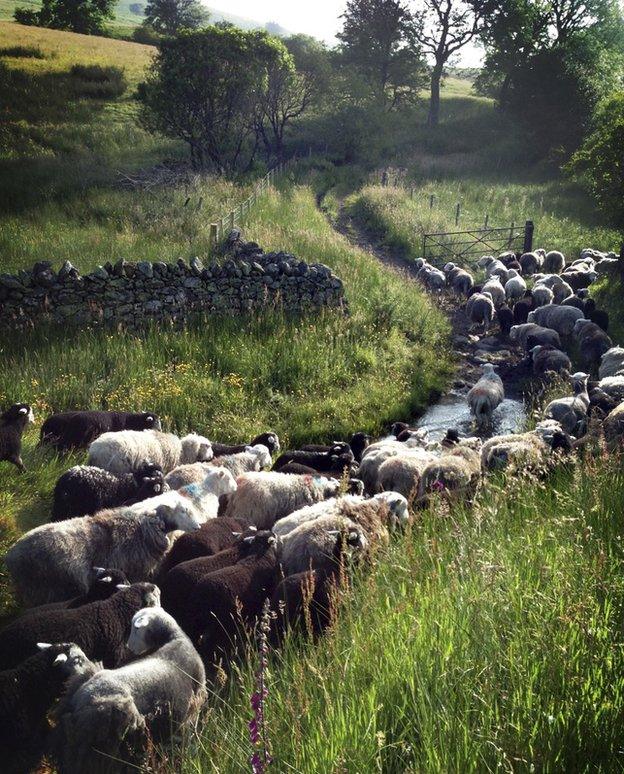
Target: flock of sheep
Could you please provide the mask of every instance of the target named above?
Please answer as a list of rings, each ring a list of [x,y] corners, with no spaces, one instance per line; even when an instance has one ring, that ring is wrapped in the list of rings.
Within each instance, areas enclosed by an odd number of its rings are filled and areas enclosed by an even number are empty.
[[[470,272],[448,263],[441,271],[420,260],[418,277],[433,291],[446,287],[467,298],[466,313],[473,324],[487,328],[497,318],[502,334],[528,353],[536,377],[573,372],[567,348],[591,371],[572,373],[573,395],[550,403],[535,430],[493,438],[461,437],[452,427],[440,442],[431,441],[425,431],[397,421],[387,437],[375,441],[358,431],[348,441],[281,452],[278,435],[269,431],[238,447],[217,443],[194,433],[181,438],[163,431],[155,413],[80,411],[53,415],[42,424],[41,443],[60,451],[88,448],[87,464],[68,469],[56,483],[50,521],[24,534],[7,552],[5,564],[24,612],[0,631],[0,742],[5,772],[30,772],[46,754],[62,774],[127,770],[142,766],[149,740],[168,741],[182,726],[195,723],[215,672],[241,656],[268,600],[272,612],[270,638],[277,647],[292,626],[317,636],[333,621],[337,596],[352,566],[371,564],[377,551],[408,523],[411,513],[438,497],[471,502],[483,477],[491,470],[540,471],[559,453],[571,453],[587,434],[589,416],[595,413],[612,448],[618,446],[624,430],[624,350],[613,346],[606,332],[608,319],[591,305],[584,290],[609,258],[587,251],[567,268],[561,253],[536,253],[483,258],[486,282],[477,288]],[[504,385],[488,363],[467,397],[479,431],[486,430],[504,395]],[[28,404],[17,404],[0,416],[0,457],[22,468],[21,437],[33,414]],[[596,369],[600,380],[589,390],[589,376]]]

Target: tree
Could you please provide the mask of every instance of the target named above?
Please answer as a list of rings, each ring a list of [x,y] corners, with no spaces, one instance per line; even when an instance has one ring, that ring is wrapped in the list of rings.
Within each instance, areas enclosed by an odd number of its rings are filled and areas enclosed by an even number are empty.
[[[37,12],[31,12],[28,16],[29,22],[24,15],[24,9],[16,9],[15,15],[16,21],[56,29],[67,30],[78,33],[87,34],[103,34],[105,30],[105,22],[113,17],[116,0],[43,0],[41,9]]]
[[[246,168],[252,163],[258,146],[257,127],[268,82],[268,72],[275,66],[285,66],[292,61],[283,44],[262,31],[244,31],[239,29],[211,26],[198,31],[184,30],[176,37],[162,40],[146,81],[139,86],[138,96],[141,104],[140,121],[150,130],[181,139],[188,144],[194,168],[210,168],[220,174]]]
[[[484,19],[481,36],[486,49],[485,67],[476,84],[479,90],[496,98],[500,109],[509,114],[524,130],[538,156],[556,149],[569,154],[578,146],[587,130],[596,104],[614,85],[614,80],[621,71],[621,52],[624,48],[624,28],[617,4],[614,0],[487,0],[480,4]]]
[[[592,122],[592,130],[566,167],[568,172],[578,177],[589,189],[599,204],[616,225],[624,226],[624,155],[621,151],[624,147],[624,92],[611,95],[599,105]]]
[[[352,67],[370,84],[374,98],[379,104],[393,108],[402,103],[414,101],[422,87],[425,69],[417,39],[414,19],[403,0],[349,0],[343,17],[344,26],[337,36],[341,43],[342,64]]]
[[[163,35],[174,35],[183,29],[196,29],[208,22],[209,14],[201,5],[199,0],[148,0],[145,10],[145,17],[144,24]]]
[[[415,15],[421,22],[415,28],[418,32],[418,39],[424,53],[428,54],[432,60],[430,87],[430,102],[427,122],[431,126],[435,126],[439,123],[440,109],[440,88],[445,67],[451,58],[478,35],[482,19],[480,4],[466,0],[422,0]]]

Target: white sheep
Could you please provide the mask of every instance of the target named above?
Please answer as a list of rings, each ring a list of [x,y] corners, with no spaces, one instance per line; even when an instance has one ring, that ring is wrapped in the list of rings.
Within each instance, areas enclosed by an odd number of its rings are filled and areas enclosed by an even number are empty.
[[[213,454],[211,443],[207,438],[194,434],[190,434],[180,439],[176,435],[157,431],[127,431],[104,433],[89,446],[88,464],[96,466],[120,476],[137,470],[147,461],[157,465],[166,474],[179,465],[212,460]]]
[[[561,306],[552,304],[538,308],[530,312],[527,319],[528,323],[535,323],[541,326],[557,331],[560,335],[567,336],[571,335],[576,321],[584,317],[583,312],[575,307],[565,306]]]
[[[492,276],[483,286],[482,293],[489,293],[495,306],[497,307],[503,304],[506,300],[505,289],[498,276]]]
[[[602,355],[601,362],[599,368],[599,379],[624,374],[624,347],[616,346],[611,348]]]
[[[544,418],[558,421],[564,431],[572,435],[581,435],[585,427],[589,405],[589,397],[587,389],[589,375],[580,371],[570,377],[574,392],[573,396],[568,396],[551,401],[547,406],[544,413]]]
[[[386,460],[380,465],[377,475],[377,487],[382,490],[395,491],[408,498],[415,496],[422,473],[426,466],[438,456],[434,452],[419,448],[405,450],[401,453]]]
[[[340,560],[340,552],[344,551],[348,559],[354,559],[364,555],[370,545],[362,527],[344,516],[328,514],[303,523],[282,537],[283,544],[281,560],[286,576],[312,569],[317,570],[328,570]]]
[[[256,472],[270,467],[272,459],[268,448],[261,444],[246,448],[244,452],[218,457],[208,463],[199,462],[178,466],[165,477],[165,481],[170,488],[177,489],[189,484],[203,481],[207,471],[214,467],[226,468],[235,478],[245,472]]]
[[[486,441],[481,450],[481,465],[484,472],[506,469],[511,473],[523,473],[541,468],[547,460],[553,448],[560,448],[566,440],[560,424],[552,420],[539,422],[534,430],[524,433],[496,436]]]
[[[276,521],[302,507],[337,495],[340,488],[340,482],[332,478],[319,476],[288,474],[273,471],[269,472],[254,472],[244,473],[236,479],[237,489],[229,498],[224,516],[240,520],[243,523],[256,526],[259,530],[270,529]]]
[[[30,606],[65,600],[87,593],[92,579],[93,567],[112,567],[124,572],[131,582],[146,580],[159,564],[169,547],[167,533],[178,530],[190,531],[201,527],[193,502],[173,491],[176,497],[167,503],[161,503],[156,510],[133,511],[134,506],[101,512],[93,516],[87,516],[42,525],[24,534],[6,554],[5,562],[11,576],[18,596],[24,604]]]
[[[519,299],[524,296],[527,288],[526,283],[515,269],[511,269],[508,273],[508,279],[504,287],[505,297],[510,301],[514,301]]]
[[[493,319],[495,311],[492,295],[488,292],[474,293],[468,300],[466,307],[466,314],[471,322],[476,325],[481,325],[486,329],[491,323]]]
[[[491,425],[493,412],[504,399],[504,389],[502,381],[495,372],[493,364],[485,363],[483,367],[483,374],[479,380],[468,393],[467,398],[471,413],[475,416],[478,429],[484,429]]]

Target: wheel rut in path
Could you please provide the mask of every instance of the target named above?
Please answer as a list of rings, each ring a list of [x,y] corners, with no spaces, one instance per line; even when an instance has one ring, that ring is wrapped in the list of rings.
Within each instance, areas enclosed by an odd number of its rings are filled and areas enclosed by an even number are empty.
[[[432,438],[436,439],[444,435],[448,428],[455,427],[463,434],[474,434],[474,426],[466,400],[466,394],[481,375],[481,366],[487,362],[495,364],[505,387],[505,400],[495,412],[492,434],[507,434],[522,430],[526,419],[524,400],[524,387],[530,377],[530,372],[522,363],[522,357],[499,335],[476,336],[471,331],[471,325],[464,311],[465,304],[447,291],[442,291],[436,298],[436,302],[449,319],[452,331],[451,342],[456,362],[455,377],[448,392],[431,405],[417,421],[418,426],[427,427]],[[341,201],[337,220],[329,218],[333,228],[345,237],[351,244],[368,253],[408,283],[417,283],[416,275],[418,271],[412,260],[381,244],[364,231],[350,216]]]

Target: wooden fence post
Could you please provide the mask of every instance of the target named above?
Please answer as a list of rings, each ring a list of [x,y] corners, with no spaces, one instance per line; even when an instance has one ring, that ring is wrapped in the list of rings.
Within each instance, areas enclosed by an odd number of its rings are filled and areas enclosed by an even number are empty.
[[[210,247],[216,247],[218,240],[217,232],[218,228],[217,223],[210,223]]]
[[[525,223],[524,241],[523,248],[523,252],[532,252],[533,247],[534,222],[528,219]]]
[[[414,188],[412,187],[410,187],[410,199],[413,199],[414,193]]]
[[[456,206],[455,221],[455,225],[457,226],[459,222],[460,214],[460,202],[458,202]]]
[[[510,250],[513,244],[514,232],[515,226],[515,222],[512,222],[510,230],[509,241],[509,248]]]
[[[235,221],[235,213],[233,209],[229,214],[229,225],[230,231],[234,229]]]
[[[433,209],[435,199],[435,195],[433,194],[431,194],[429,198],[429,202],[430,210]]]
[[[488,228],[489,214],[486,213],[484,224],[484,228],[486,229]]]

